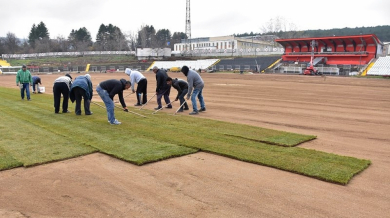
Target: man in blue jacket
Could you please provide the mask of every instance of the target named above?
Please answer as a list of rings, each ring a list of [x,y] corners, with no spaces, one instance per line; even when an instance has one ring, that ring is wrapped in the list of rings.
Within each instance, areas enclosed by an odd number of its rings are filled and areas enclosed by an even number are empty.
[[[32,85],[33,92],[35,95],[36,91],[39,93],[41,93],[39,88],[39,84],[42,85],[41,80],[41,78],[37,76],[32,76],[32,82],[31,86]]]
[[[85,74],[87,75],[77,77],[72,84],[70,92],[70,98],[72,102],[76,101],[75,112],[76,115],[81,115],[81,100],[84,99],[84,107],[85,115],[90,115],[94,114],[90,111],[90,102],[93,96],[93,86],[91,81],[91,77],[89,74]]]

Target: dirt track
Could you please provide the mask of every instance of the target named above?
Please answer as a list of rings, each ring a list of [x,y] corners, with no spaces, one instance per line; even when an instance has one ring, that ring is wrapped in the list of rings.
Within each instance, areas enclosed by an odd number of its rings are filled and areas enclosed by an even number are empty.
[[[142,166],[136,166],[98,153],[55,163],[28,168],[19,168],[0,172],[0,217],[298,217],[390,217],[390,203],[390,84],[390,80],[334,77],[324,77],[274,75],[201,74],[206,84],[204,93],[207,110],[198,117],[222,120],[299,133],[317,135],[319,139],[300,145],[301,147],[372,160],[372,165],[360,174],[354,177],[348,185],[342,186],[271,168],[238,161],[202,152]],[[100,81],[110,78],[127,78],[124,73],[116,74],[91,74],[95,87]],[[53,81],[59,75],[40,75],[46,90],[50,94]],[[7,86],[16,88],[14,75],[1,75],[0,86]],[[148,79],[148,93],[154,93],[155,85],[154,73],[145,73]],[[171,77],[185,78],[179,73],[170,73]],[[134,104],[134,98],[128,98],[129,105]],[[146,106],[151,109],[156,106],[155,102]],[[173,90],[171,96],[175,95],[177,91]]]

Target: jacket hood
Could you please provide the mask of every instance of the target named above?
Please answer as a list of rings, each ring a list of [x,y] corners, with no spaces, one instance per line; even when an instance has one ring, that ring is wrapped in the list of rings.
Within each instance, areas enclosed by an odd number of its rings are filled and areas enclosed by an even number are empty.
[[[189,69],[187,66],[183,66],[181,70],[181,71],[186,77],[188,75]]]

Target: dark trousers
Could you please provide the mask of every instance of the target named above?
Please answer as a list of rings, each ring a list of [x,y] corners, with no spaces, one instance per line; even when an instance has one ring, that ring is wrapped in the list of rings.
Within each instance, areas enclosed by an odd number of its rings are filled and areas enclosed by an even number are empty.
[[[188,89],[185,89],[180,93],[177,94],[179,95],[178,98],[180,101],[180,105],[182,105],[184,106],[181,106],[180,110],[181,110],[185,109],[183,108],[188,109],[188,105],[186,101],[185,103],[185,98],[184,98],[188,92]],[[184,102],[184,105],[183,104]]]
[[[88,98],[85,90],[79,87],[74,87],[72,90],[75,96],[76,105],[75,106],[75,112],[77,115],[81,115],[81,102],[83,98],[84,100],[84,108],[85,114],[91,114],[90,107],[90,101]]]
[[[60,107],[61,93],[63,97],[62,109],[62,112],[67,112],[68,110],[69,91],[68,85],[66,83],[60,82],[56,82],[58,83],[54,83],[53,90],[54,99],[54,103],[55,113],[58,113],[60,108]]]
[[[161,100],[164,95],[164,100],[166,104],[169,104],[170,102],[169,96],[170,92],[171,86],[170,86],[163,89],[159,90],[157,94],[157,99],[158,107],[161,108],[162,108],[162,105]],[[170,107],[172,106],[170,105],[169,105]]]
[[[137,104],[141,104],[141,95],[143,95],[142,98],[142,104],[146,104],[147,100],[147,79],[141,79],[138,84],[137,87],[136,91],[137,99]]]

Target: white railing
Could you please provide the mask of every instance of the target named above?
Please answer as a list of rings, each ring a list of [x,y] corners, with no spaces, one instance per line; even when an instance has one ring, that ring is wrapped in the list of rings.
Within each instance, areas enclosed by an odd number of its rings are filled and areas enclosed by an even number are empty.
[[[135,51],[87,51],[83,52],[55,52],[41,53],[21,54],[2,54],[2,59],[19,59],[30,58],[49,57],[68,56],[72,56],[91,55],[135,55]]]

